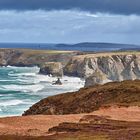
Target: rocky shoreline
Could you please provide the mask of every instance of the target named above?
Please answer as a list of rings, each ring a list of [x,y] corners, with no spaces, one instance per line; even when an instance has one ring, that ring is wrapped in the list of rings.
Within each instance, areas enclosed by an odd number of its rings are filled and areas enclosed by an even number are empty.
[[[40,68],[40,74],[44,74],[47,75],[51,74],[52,76],[61,77],[64,75],[69,76],[74,76],[78,77],[83,78],[86,80],[85,85],[86,87],[98,84],[103,84],[108,82],[140,79],[140,52],[116,52],[96,53],[67,51],[57,51],[41,50],[19,49],[0,49],[0,66],[5,66],[9,65],[14,66],[20,66],[18,67],[25,66],[39,66]]]
[[[0,49],[0,66],[5,66],[9,65],[14,66],[36,66],[40,67],[40,74],[51,75],[59,78],[64,75],[73,76],[77,76],[86,80],[85,87],[76,92],[60,94],[60,95],[53,96],[43,99],[31,107],[23,113],[23,116],[17,117],[0,118],[0,139],[9,140],[20,140],[18,139],[27,140],[47,140],[45,139],[54,140],[75,140],[79,139],[90,140],[120,140],[123,136],[123,140],[139,140],[140,136],[140,70],[140,52],[127,52],[93,53],[91,54],[79,52],[65,51],[52,51],[20,49]]]
[[[138,106],[140,105],[140,80],[130,81],[131,80],[127,81],[119,82],[106,83],[108,84],[94,86],[83,88],[78,91],[74,92],[61,94],[53,96],[43,99],[37,103],[35,104],[22,114],[24,115],[22,116],[33,115],[41,115],[39,114],[48,115],[60,115],[73,114],[90,113],[100,109],[102,107],[110,106],[114,105],[121,106],[127,106],[127,107],[135,105]]]
[[[40,101],[39,105],[34,105],[30,110],[26,112],[26,116],[18,117],[14,117],[0,118],[0,138],[3,138],[5,140],[20,140],[18,139],[27,140],[33,140],[31,139],[40,140],[66,140],[70,139],[77,140],[77,138],[87,140],[111,140],[120,140],[123,136],[123,140],[139,140],[140,134],[140,81],[139,80],[135,81],[125,81],[121,83],[109,83],[102,86],[92,87],[82,89],[75,93],[65,94],[54,96]],[[43,110],[45,106],[48,107],[48,101],[51,106],[57,104],[55,113],[47,113],[52,115],[42,115],[46,113],[40,112],[39,115],[36,111]],[[98,98],[98,108],[91,103],[97,101]],[[91,111],[86,114],[86,109],[90,107]],[[70,100],[75,104],[72,106],[68,104]],[[64,110],[68,112],[64,116],[62,112],[59,112]],[[66,106],[61,106],[60,96],[63,101],[63,105]],[[60,105],[56,103],[57,99],[60,101]],[[76,103],[78,101],[77,98],[79,98],[78,107]],[[73,114],[73,111],[76,111],[76,114]],[[72,95],[73,99],[69,97]],[[95,93],[97,95],[94,97]],[[105,96],[102,95],[105,94]]]
[[[130,80],[140,79],[140,53],[138,52],[117,52],[115,53],[106,53],[90,54],[74,56],[68,63],[65,67],[64,69],[64,73],[65,73],[68,75],[83,77],[86,79],[85,87],[86,86],[90,86],[98,84],[103,84],[109,82],[117,81]]]

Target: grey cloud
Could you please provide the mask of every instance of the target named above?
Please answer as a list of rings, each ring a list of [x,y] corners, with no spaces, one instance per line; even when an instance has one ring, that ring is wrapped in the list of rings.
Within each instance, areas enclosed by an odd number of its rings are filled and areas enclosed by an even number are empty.
[[[129,16],[127,15],[119,15],[97,14],[91,14],[87,12],[81,12],[66,10],[68,11],[52,11],[48,12],[48,11],[39,10],[37,11],[16,12],[12,11],[0,11],[0,42],[35,42],[58,43],[77,43],[82,41],[85,42],[108,42],[140,44],[139,36],[140,34],[140,27],[139,29],[140,21],[140,16],[134,15]]]
[[[119,14],[126,14],[124,15],[133,14],[140,14],[140,0],[0,0],[0,9],[3,10],[7,9],[7,10],[11,9],[16,10],[35,10],[39,9],[50,10],[61,10],[76,9],[83,10],[91,12],[101,12]]]

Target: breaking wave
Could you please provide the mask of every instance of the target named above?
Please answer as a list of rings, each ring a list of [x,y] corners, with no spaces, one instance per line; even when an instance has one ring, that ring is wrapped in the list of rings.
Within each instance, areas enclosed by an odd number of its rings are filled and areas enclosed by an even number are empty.
[[[42,75],[38,74],[39,72],[39,68],[37,67],[17,67],[10,66],[6,67],[1,67],[0,70],[1,75],[0,76],[0,116],[9,116],[20,115],[32,105],[43,98],[54,95],[62,93],[75,91],[84,86],[84,81],[79,78],[74,77],[70,77],[64,76],[61,80],[63,84],[61,86],[57,85],[53,85],[52,83],[57,80],[57,78],[46,75]]]
[[[10,100],[12,101],[8,101],[0,102],[0,106],[9,106],[18,105],[24,102],[20,100]]]

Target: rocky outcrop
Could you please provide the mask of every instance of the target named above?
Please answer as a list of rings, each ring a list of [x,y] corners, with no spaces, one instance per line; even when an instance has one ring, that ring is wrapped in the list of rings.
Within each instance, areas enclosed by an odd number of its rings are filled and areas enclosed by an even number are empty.
[[[103,84],[107,82],[114,81],[132,80],[136,79],[140,79],[140,52],[129,52],[99,53],[91,54],[77,52],[57,51],[38,50],[20,49],[0,49],[0,66],[5,66],[9,65],[14,66],[37,66],[41,67],[40,73],[45,74],[51,74],[54,76],[62,76],[64,71],[64,75],[81,77],[86,79],[85,86],[89,86],[97,84]]]
[[[121,106],[139,106],[140,104],[140,80],[135,80],[137,81],[126,81],[120,82],[108,83],[104,85],[99,85],[91,87],[80,89],[79,91],[70,93],[57,95],[55,96],[49,97],[40,101],[34,105],[22,115],[35,115],[40,114],[49,115],[53,115],[72,114],[89,113],[99,109],[101,107],[116,105]]]
[[[66,66],[64,69],[64,72],[68,75],[83,77],[85,77],[86,81],[86,86],[88,86],[98,84],[102,84],[111,81],[118,81],[129,80],[140,79],[140,53],[116,53],[109,53],[107,54],[104,53],[100,54],[94,54],[74,56]]]
[[[16,59],[22,55],[22,52],[19,50],[15,50],[17,49],[13,50],[15,49],[11,50],[13,49],[0,49],[0,66],[5,66],[9,65],[13,58],[15,60]]]
[[[140,132],[139,128],[140,122],[132,122],[117,120],[112,120],[102,116],[88,115],[87,115],[82,118],[83,121],[79,121],[78,123],[71,123],[67,122],[61,123],[59,125],[49,129],[49,132],[52,133],[57,133],[57,139],[61,134],[61,139],[63,137],[75,140],[78,138],[80,140],[84,139],[87,140],[121,140],[123,137],[123,140],[132,140],[136,139],[136,140],[140,138]],[[65,134],[64,137],[62,134]]]
[[[62,85],[62,83],[59,77],[53,84],[54,85]]]
[[[47,62],[60,62],[63,64],[61,65],[66,65],[73,56],[77,55],[77,52],[57,51],[41,50],[24,49],[0,49],[0,66],[5,66],[9,65],[14,66],[41,66],[41,65],[46,63]]]
[[[63,67],[61,63],[59,62],[47,62],[41,66],[40,69],[40,73],[43,74],[50,75],[60,77],[64,76],[63,75]]]

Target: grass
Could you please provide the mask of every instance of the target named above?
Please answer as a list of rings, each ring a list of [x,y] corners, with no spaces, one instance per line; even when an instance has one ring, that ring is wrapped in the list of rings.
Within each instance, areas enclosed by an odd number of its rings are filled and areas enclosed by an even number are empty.
[[[4,48],[0,49],[0,51],[13,50],[18,50],[23,52],[27,54],[33,55],[34,54],[55,54],[68,53],[72,52],[74,51],[70,51],[56,50],[40,50],[28,49],[24,49],[20,48],[22,49],[18,48],[20,49],[16,48],[12,48],[12,49],[7,48]]]
[[[77,57],[75,58],[79,57],[77,58],[83,58],[87,57],[85,58],[96,57],[105,57],[115,55],[140,55],[140,51],[124,51],[120,52],[116,51],[117,52],[103,52],[99,53],[101,52],[97,53],[93,53],[82,55],[75,56]]]

